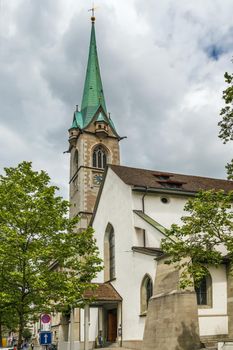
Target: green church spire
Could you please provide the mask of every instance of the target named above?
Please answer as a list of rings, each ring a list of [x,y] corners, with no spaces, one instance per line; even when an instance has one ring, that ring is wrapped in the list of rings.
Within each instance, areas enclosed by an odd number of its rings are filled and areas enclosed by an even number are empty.
[[[88,62],[87,66],[85,82],[82,100],[81,108],[81,112],[83,116],[84,125],[88,125],[92,119],[99,106],[102,106],[103,110],[107,115],[106,105],[104,95],[99,66],[97,50],[95,32],[95,18],[93,15],[91,19],[92,21],[91,36],[90,41]]]
[[[88,61],[85,81],[82,100],[81,109],[79,112],[78,107],[74,113],[73,121],[72,124],[71,129],[75,128],[84,129],[91,123],[95,116],[99,122],[101,118],[110,126],[115,135],[119,136],[117,133],[113,122],[108,115],[105,100],[104,95],[99,66],[97,50],[95,32],[95,18],[93,14],[90,21],[92,21],[91,34]],[[99,115],[96,114],[98,111]],[[91,9],[92,11],[95,9]]]

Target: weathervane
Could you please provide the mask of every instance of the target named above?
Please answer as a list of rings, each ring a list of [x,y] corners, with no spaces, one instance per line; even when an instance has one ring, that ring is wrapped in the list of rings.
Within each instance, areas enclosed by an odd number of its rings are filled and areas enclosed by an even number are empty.
[[[94,4],[93,2],[92,8],[87,11],[92,11],[92,16],[91,19],[93,23],[95,20],[95,10],[99,7],[95,7]]]

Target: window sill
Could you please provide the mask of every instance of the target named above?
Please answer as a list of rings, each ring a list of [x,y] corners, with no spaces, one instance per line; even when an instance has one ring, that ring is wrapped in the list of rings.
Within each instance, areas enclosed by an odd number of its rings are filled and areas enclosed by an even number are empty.
[[[212,305],[197,305],[198,309],[212,309]]]

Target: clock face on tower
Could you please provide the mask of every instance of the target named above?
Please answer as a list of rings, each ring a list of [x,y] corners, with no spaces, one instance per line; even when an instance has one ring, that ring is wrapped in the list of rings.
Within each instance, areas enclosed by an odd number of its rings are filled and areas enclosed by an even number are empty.
[[[96,185],[100,185],[102,180],[103,176],[102,174],[95,174],[93,177],[93,183]]]

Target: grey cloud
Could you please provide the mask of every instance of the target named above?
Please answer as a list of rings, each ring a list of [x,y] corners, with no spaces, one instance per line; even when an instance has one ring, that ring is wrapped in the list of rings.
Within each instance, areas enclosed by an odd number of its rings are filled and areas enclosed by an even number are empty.
[[[97,14],[96,31],[99,57],[104,89],[107,105],[119,133],[128,136],[121,144],[122,164],[147,168],[222,177],[225,175],[224,163],[228,160],[231,150],[230,146],[223,146],[217,137],[217,125],[224,80],[223,75],[226,70],[232,71],[230,52],[232,46],[231,1],[225,0],[225,9],[221,0],[201,2],[189,3],[180,0],[179,4],[169,0],[161,2],[150,0],[144,2],[137,0],[124,1],[102,0]],[[32,160],[36,168],[43,168],[48,171],[54,182],[60,186],[64,195],[68,195],[67,187],[69,168],[68,155],[61,153],[68,148],[67,138],[75,104],[81,103],[88,51],[90,31],[90,23],[85,0],[80,0],[80,5],[74,0],[69,0],[71,15],[67,16],[63,9],[64,1],[43,0],[37,1],[15,0],[18,4],[13,11],[6,5],[7,17],[6,28],[10,25],[15,28],[11,33],[10,29],[0,37],[0,130],[3,135],[0,142],[1,166],[13,165],[24,159]],[[206,48],[216,45],[225,52],[214,62],[206,53]],[[67,23],[62,28],[60,23]]]

